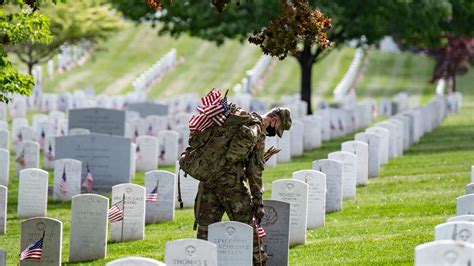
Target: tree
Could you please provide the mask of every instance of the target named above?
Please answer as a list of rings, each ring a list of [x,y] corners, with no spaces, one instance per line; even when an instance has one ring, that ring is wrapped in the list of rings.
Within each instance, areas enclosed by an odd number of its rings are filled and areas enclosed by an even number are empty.
[[[42,7],[41,11],[50,18],[51,24],[50,28],[51,32],[54,37],[49,44],[33,42],[27,42],[10,47],[9,50],[17,54],[18,58],[27,65],[30,75],[35,64],[44,64],[56,54],[57,54],[61,45],[66,44],[72,45],[84,40],[88,40],[93,44],[108,37],[123,27],[123,25],[120,21],[120,16],[113,10],[111,5],[98,0],[89,0],[87,1],[70,1],[66,4],[51,5],[51,4]]]
[[[17,4],[26,10],[22,11],[15,10],[11,12],[4,7],[9,3],[2,1],[0,3],[0,102],[8,102],[12,94],[16,93],[28,96],[34,84],[33,79],[30,75],[25,75],[18,72],[13,66],[7,57],[6,46],[15,45],[20,45],[28,42],[35,43],[47,43],[51,41],[52,36],[49,30],[49,18],[36,12],[38,3],[35,1],[28,1],[28,7],[21,4]]]
[[[343,44],[347,41],[365,36],[368,43],[373,44],[386,35],[396,35],[401,39],[423,38],[428,39],[438,32],[442,23],[450,13],[450,4],[448,0],[393,1],[379,0],[350,1],[346,0],[298,0],[286,1],[264,0],[236,1],[241,5],[229,5],[233,2],[229,0],[218,1],[223,7],[222,13],[217,13],[207,1],[182,1],[163,2],[164,9],[159,19],[163,24],[159,33],[168,33],[175,37],[185,33],[222,44],[226,39],[237,39],[244,40],[250,37],[250,41],[259,45],[269,40],[283,38],[294,35],[294,31],[301,27],[307,27],[307,23],[301,20],[300,13],[286,10],[292,7],[299,7],[310,4],[315,15],[318,9],[324,14],[331,19],[332,28],[328,33],[327,38],[318,37],[318,42],[306,42],[302,39],[293,39],[298,49],[289,51],[297,60],[301,69],[301,99],[308,103],[308,113],[311,113],[311,78],[313,65],[331,50],[325,49],[327,46],[326,39],[338,46]],[[263,41],[257,38],[261,32],[272,28],[272,23],[279,19],[282,13],[287,15],[287,19],[292,21],[296,28],[283,24],[277,35],[266,35],[267,39]],[[144,12],[141,17],[147,16],[157,20],[153,9],[143,7],[144,3],[139,0],[135,0],[127,2],[128,10],[132,4],[140,6]],[[116,4],[128,17],[129,12],[121,8],[118,0],[109,0]],[[135,19],[141,16],[135,10],[130,18]],[[323,25],[317,33],[319,35],[326,33]]]

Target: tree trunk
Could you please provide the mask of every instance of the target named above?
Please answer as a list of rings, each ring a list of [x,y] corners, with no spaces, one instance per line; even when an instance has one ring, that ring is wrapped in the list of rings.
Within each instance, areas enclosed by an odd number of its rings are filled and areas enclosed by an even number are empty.
[[[28,68],[28,72],[31,76],[32,75],[34,66],[35,64],[31,62],[28,62],[27,64]]]
[[[311,45],[305,45],[303,51],[300,52],[296,57],[299,63],[301,70],[301,100],[307,102],[307,114],[312,114],[311,97],[312,89],[311,85],[312,81],[312,68],[315,61],[314,56],[311,52]]]

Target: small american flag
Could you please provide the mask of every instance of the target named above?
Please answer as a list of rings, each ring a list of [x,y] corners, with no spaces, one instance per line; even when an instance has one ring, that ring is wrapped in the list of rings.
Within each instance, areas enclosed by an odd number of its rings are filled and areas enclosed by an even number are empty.
[[[123,201],[120,201],[116,203],[112,205],[112,206],[109,210],[108,214],[108,218],[111,224],[112,223],[117,222],[123,220],[124,216],[123,207]]]
[[[158,198],[158,192],[157,194],[158,186],[157,184],[154,189],[153,189],[151,193],[148,194],[146,198],[146,202],[156,202]]]
[[[138,129],[135,129],[135,130],[132,137],[132,142],[135,143],[136,143],[137,139],[139,136],[139,134]]]
[[[48,146],[48,150],[46,154],[46,158],[47,158],[49,162],[54,161],[54,155],[53,151],[52,146],[50,143]]]
[[[153,126],[150,124],[147,131],[147,135],[153,136]]]
[[[254,225],[257,230],[258,236],[260,238],[262,238],[266,236],[266,234],[263,228],[260,226],[254,216],[253,221]]]
[[[67,181],[66,176],[66,171],[64,166],[62,177],[59,181],[59,185],[58,183],[59,188],[64,195],[66,195],[68,191],[69,190]]]
[[[87,164],[87,173],[85,178],[82,184],[82,188],[83,187],[90,193],[92,190],[94,181],[90,170],[89,167],[88,162]]]
[[[46,136],[46,135],[43,129],[42,129],[39,140],[40,147],[43,147],[44,145],[45,140]]]
[[[21,262],[22,260],[31,259],[40,260],[42,256],[43,243],[44,239],[44,236],[45,234],[43,230],[43,236],[38,240],[31,244],[24,250],[20,253],[20,258]]]
[[[214,89],[205,97],[201,98],[203,105],[196,108],[199,114],[193,116],[189,123],[189,127],[191,131],[203,131],[208,128],[214,125],[222,126],[230,112],[230,108],[227,102],[226,95],[223,99],[220,89]]]
[[[137,145],[136,150],[135,156],[135,160],[141,159],[142,157],[140,147],[141,146]]]
[[[18,144],[22,142],[23,140],[23,139],[22,135],[21,130],[16,137],[14,141],[14,144]]]
[[[339,130],[344,131],[343,123],[342,123],[341,119],[338,119]]]
[[[20,153],[18,157],[16,158],[16,162],[23,167],[26,165],[25,159],[25,155],[24,148],[23,148]]]

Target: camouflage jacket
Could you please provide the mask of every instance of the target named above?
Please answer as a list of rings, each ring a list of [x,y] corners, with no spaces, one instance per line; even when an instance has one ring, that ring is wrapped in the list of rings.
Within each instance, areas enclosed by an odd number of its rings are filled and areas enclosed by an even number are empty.
[[[211,153],[206,153],[207,159],[213,166],[205,166],[210,168],[217,169],[218,176],[210,178],[211,182],[210,186],[215,186],[215,189],[231,186],[234,186],[226,179],[236,178],[248,182],[254,206],[261,205],[262,203],[263,186],[262,173],[264,169],[264,157],[265,135],[261,116],[256,113],[249,113],[231,104],[232,112],[227,119],[223,126],[215,126],[200,133],[192,133],[189,140],[190,147],[203,147],[209,140],[209,146],[205,149],[214,151]]]

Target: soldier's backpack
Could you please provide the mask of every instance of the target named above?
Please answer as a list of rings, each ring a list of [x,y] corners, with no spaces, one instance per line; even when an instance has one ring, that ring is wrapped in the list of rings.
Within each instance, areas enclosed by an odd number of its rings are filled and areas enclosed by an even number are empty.
[[[202,132],[191,132],[189,142],[189,147],[183,152],[179,161],[180,167],[185,173],[202,182],[206,182],[215,177],[220,175],[226,163],[226,154],[230,143],[242,128],[240,127],[247,125],[260,122],[255,116],[247,113],[229,116],[223,126],[215,126]]]

